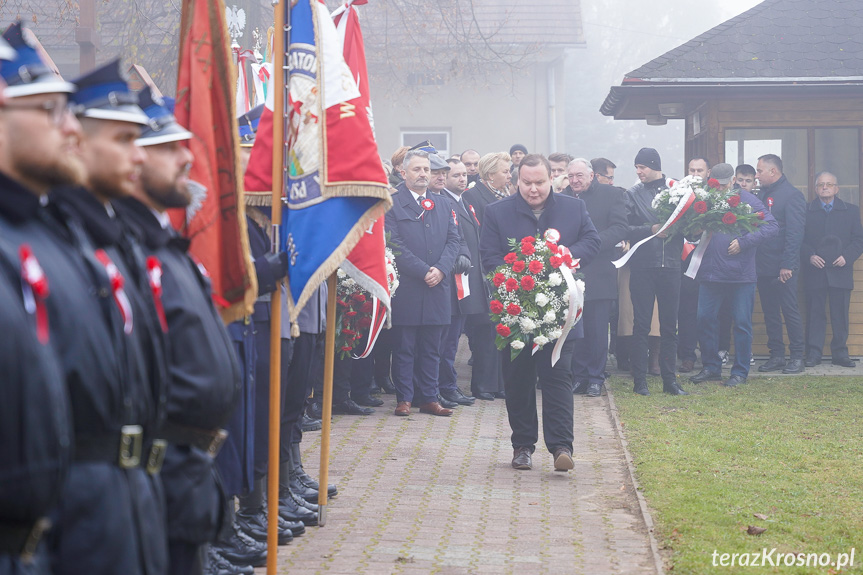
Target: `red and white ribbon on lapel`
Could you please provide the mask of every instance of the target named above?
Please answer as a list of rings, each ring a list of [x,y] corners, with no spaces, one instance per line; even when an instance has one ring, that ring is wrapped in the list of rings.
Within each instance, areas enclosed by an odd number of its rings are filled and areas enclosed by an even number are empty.
[[[37,339],[44,345],[48,343],[50,336],[47,308],[45,302],[50,292],[47,277],[28,244],[22,244],[19,248],[19,256],[21,264],[22,289],[25,309],[29,314],[35,315]]]
[[[657,232],[641,240],[631,247],[631,249],[619,259],[612,262],[618,269],[626,264],[631,257],[641,245],[649,241],[666,230],[680,219],[684,213],[688,210],[695,201],[696,197],[694,191],[689,190],[681,199],[673,212],[665,223],[660,228]]]
[[[147,274],[152,295],[162,331],[168,333],[168,326],[162,301],[162,277],[163,273],[161,263],[157,257],[153,256],[149,256],[146,261]]]
[[[125,280],[117,267],[104,250],[99,249],[94,252],[96,257],[104,267],[109,279],[114,298],[123,319],[124,331],[127,335],[132,333],[133,329],[133,314],[131,304],[125,292],[124,287]]]
[[[477,226],[481,226],[481,225],[477,217],[476,212],[473,206],[474,205],[469,204],[470,211],[473,216],[473,217],[477,224]]]
[[[469,280],[468,273],[464,273],[462,274],[457,274],[454,276],[455,282],[457,289],[457,299],[461,300],[469,296],[470,294]]]

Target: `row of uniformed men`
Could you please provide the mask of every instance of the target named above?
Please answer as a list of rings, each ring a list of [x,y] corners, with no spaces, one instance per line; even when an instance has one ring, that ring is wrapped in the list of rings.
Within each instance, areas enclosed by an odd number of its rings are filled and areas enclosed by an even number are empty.
[[[128,89],[117,60],[69,84],[56,76],[30,44],[19,22],[7,28],[0,51],[0,73],[5,83],[0,104],[0,308],[0,368],[4,379],[0,414],[0,573],[42,573],[152,575],[167,573],[249,573],[265,559],[265,544],[234,528],[232,507],[221,485],[215,459],[243,390],[243,365],[212,301],[207,273],[187,254],[189,242],[174,231],[165,210],[186,207],[190,201],[188,173],[193,157],[182,142],[193,136],[176,122],[163,100],[146,91],[138,95]],[[314,522],[313,506],[292,498],[293,521],[280,521],[280,542]],[[256,267],[267,266],[272,285],[287,272],[283,260],[262,257]],[[299,477],[310,500],[317,485],[308,477]]]

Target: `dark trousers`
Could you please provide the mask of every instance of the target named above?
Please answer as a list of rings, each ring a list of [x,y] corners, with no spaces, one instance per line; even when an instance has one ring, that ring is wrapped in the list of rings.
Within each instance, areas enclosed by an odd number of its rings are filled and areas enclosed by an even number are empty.
[[[602,384],[605,379],[604,374],[606,367],[608,351],[608,326],[613,300],[601,299],[584,302],[582,321],[584,330],[584,338],[577,341],[572,360],[573,381],[577,383],[586,382],[590,384]]]
[[[721,325],[719,321],[722,307],[728,307],[734,323],[734,362],[730,373],[747,379],[749,373],[752,339],[752,317],[755,295],[755,283],[733,283],[703,282],[700,287],[698,315],[699,341],[702,352],[702,362],[705,370],[712,373],[720,373],[722,366],[718,354]]]
[[[851,290],[831,287],[806,291],[807,315],[806,332],[807,352],[808,356],[821,358],[826,336],[826,319],[825,307],[829,299],[830,321],[832,329],[831,352],[832,359],[845,358],[849,356],[847,341],[849,330],[849,314]]]
[[[374,360],[374,379],[379,382],[384,381],[391,375],[391,359],[393,344],[393,329],[383,329],[379,335],[372,353]]]
[[[443,325],[428,325],[424,326],[393,326],[393,335],[395,342],[392,357],[392,378],[397,391],[397,401],[407,401],[420,405],[437,400],[440,362],[440,344],[443,331],[447,326]],[[415,378],[417,387],[415,395],[414,384]]]
[[[270,397],[270,322],[260,322],[256,324],[255,340],[257,351],[257,357],[255,373],[255,406],[254,429],[254,476],[256,480],[267,474],[268,464],[269,427],[270,421],[269,413]],[[280,413],[284,414],[290,402],[297,400],[292,396],[287,377],[288,367],[292,362],[293,340],[281,339],[281,366],[280,379],[281,383],[280,398]],[[281,435],[284,436],[284,424]]]
[[[293,339],[293,358],[284,369],[287,374],[286,380],[285,407],[282,412],[280,456],[281,461],[287,461],[289,457],[291,444],[300,442],[302,438],[301,421],[306,399],[309,395],[316,381],[323,382],[323,358],[324,338],[322,334],[315,334],[302,332],[298,338]]]
[[[350,392],[352,397],[363,397],[368,395],[373,391],[375,372],[375,357],[373,351],[368,357],[359,359],[352,360],[351,365],[351,379]]]
[[[350,398],[357,398],[369,395],[374,372],[373,358],[369,357],[362,359],[354,359],[349,356],[342,360],[337,354],[334,361],[333,382],[333,404],[341,403]]]
[[[454,366],[455,358],[457,353],[460,337],[463,331],[465,323],[465,316],[461,315],[454,315],[450,325],[445,327],[442,336],[440,351],[441,355],[439,373],[439,391],[457,391],[457,373]]]
[[[804,359],[804,334],[801,316],[798,309],[797,288],[797,271],[791,278],[783,284],[776,277],[768,276],[758,276],[757,281],[757,286],[767,332],[770,357],[785,358],[785,348],[782,331],[783,317],[789,341],[789,350],[791,359]]]
[[[688,360],[694,362],[697,358],[695,351],[698,343],[697,321],[699,290],[698,281],[682,275],[681,280],[678,313],[678,338],[679,338],[677,355],[680,360],[684,361]]]
[[[486,393],[492,394],[504,391],[504,386],[500,358],[495,342],[496,333],[494,324],[490,323],[489,314],[471,314],[466,317],[466,329],[469,340],[469,344],[473,357],[473,362],[471,378],[471,394]]]
[[[558,362],[552,367],[551,360],[554,343],[550,343],[531,356],[529,345],[512,361],[510,348],[500,351],[506,396],[506,404],[510,426],[512,431],[511,439],[513,447],[529,447],[533,449],[538,439],[538,419],[536,405],[536,382],[534,374],[534,366],[542,387],[542,407],[543,431],[547,449],[552,453],[558,448],[565,447],[572,451],[573,433],[573,408],[571,362],[576,340],[572,339],[565,342]]]
[[[732,311],[730,301],[726,299],[720,307],[719,316],[719,330],[718,349],[728,351],[731,349]]]
[[[203,573],[203,566],[202,562],[203,546],[175,540],[169,540],[168,544],[169,564],[169,575],[197,575]]]
[[[630,290],[633,307],[634,323],[631,345],[631,362],[633,378],[636,384],[646,382],[648,355],[648,336],[652,319],[654,300],[657,304],[660,327],[660,371],[664,385],[676,384],[677,326],[681,275],[679,269],[663,268],[650,268],[644,269],[632,268],[630,280]]]

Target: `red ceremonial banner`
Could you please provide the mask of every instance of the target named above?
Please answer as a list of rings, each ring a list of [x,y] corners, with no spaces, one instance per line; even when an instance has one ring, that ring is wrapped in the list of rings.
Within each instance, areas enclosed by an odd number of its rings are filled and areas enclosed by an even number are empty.
[[[250,258],[241,180],[237,150],[238,130],[235,120],[236,73],[227,32],[225,6],[222,2],[210,0],[183,0],[181,20],[178,81],[175,114],[178,122],[194,134],[188,145],[195,158],[190,174],[193,196],[191,205],[184,210],[171,210],[171,221],[183,235],[191,240],[190,252],[206,269],[212,283],[214,300],[219,307],[223,320],[227,323],[251,314],[257,288]]]

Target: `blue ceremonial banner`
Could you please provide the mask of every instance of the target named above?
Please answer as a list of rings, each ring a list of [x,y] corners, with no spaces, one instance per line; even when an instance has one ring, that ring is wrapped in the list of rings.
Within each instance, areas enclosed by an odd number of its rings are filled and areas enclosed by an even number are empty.
[[[289,309],[292,322],[322,281],[329,277],[348,256],[364,233],[371,233],[372,224],[392,206],[388,186],[366,112],[350,102],[360,97],[360,91],[343,55],[342,48],[335,26],[324,4],[314,0],[300,0],[291,10],[290,63],[287,140],[288,147],[285,198],[281,235],[282,247],[289,255]]]

